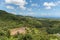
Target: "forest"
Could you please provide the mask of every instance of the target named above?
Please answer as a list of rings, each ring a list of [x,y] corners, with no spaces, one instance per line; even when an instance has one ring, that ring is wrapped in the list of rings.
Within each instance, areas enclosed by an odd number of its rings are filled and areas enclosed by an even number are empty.
[[[2,10],[0,10],[0,40],[60,40],[60,19],[51,19],[50,18],[48,19],[48,18],[36,18],[36,17],[30,17],[30,16],[15,15],[11,13],[8,13],[8,12]],[[22,32],[22,33],[19,33],[19,31],[15,35],[11,35],[10,30],[14,31],[12,29],[16,29],[16,31],[20,28],[20,29],[22,28],[23,30],[20,31],[21,32],[21,31],[25,31],[25,33]],[[25,29],[23,29],[24,27]],[[17,28],[17,29],[16,28]]]

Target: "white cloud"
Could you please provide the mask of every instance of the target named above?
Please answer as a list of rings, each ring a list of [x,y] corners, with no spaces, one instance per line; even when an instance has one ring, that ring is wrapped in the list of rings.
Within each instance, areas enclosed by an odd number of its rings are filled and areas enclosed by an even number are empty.
[[[36,7],[40,6],[38,4],[34,3],[30,5],[33,7],[35,6]]]
[[[33,12],[23,13],[21,12],[18,14],[28,16],[32,16],[36,13]]]
[[[56,1],[58,2],[44,2],[44,4],[43,4],[46,8],[47,9],[51,9],[53,7],[60,5],[60,1]]]
[[[32,0],[29,1],[32,2]]]
[[[6,3],[11,3],[11,0],[5,0]]]
[[[51,9],[53,7],[48,7],[50,6],[46,7],[46,9]]]
[[[60,4],[60,1],[55,2],[58,4]]]
[[[27,9],[30,13],[32,10],[32,8],[27,8]]]
[[[50,2],[45,2],[43,5],[47,8],[45,9],[50,9],[55,6],[56,6],[56,4],[52,2],[48,3]]]
[[[28,13],[24,15],[28,16],[32,16],[36,13],[32,12],[28,12]]]
[[[6,6],[7,9],[14,9],[14,7],[12,6]]]
[[[25,5],[27,4],[26,0],[5,0],[5,3],[9,4],[13,4],[17,5],[22,9],[26,9]]]
[[[25,10],[27,8],[24,6],[18,6],[22,9]]]
[[[36,13],[33,12],[29,12],[28,14],[32,15]]]

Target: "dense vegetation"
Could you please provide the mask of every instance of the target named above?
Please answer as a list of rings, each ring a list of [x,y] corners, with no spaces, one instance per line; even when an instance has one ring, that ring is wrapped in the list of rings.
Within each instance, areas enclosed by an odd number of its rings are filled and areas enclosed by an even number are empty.
[[[5,11],[0,10],[0,40],[60,40],[60,33],[59,35],[60,31],[60,20],[47,19],[41,18],[36,18],[27,16],[15,15],[14,15],[10,13],[8,13]],[[27,27],[27,33],[23,35],[24,34],[19,34],[12,36],[10,35],[9,30],[9,29],[20,28],[21,27]]]

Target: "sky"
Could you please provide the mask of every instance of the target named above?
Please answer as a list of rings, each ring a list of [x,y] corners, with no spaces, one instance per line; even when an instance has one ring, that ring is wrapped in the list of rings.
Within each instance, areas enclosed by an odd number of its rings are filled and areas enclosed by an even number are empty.
[[[27,16],[40,17],[60,17],[60,0],[0,0],[0,10],[4,10],[10,13],[17,15],[22,15]]]

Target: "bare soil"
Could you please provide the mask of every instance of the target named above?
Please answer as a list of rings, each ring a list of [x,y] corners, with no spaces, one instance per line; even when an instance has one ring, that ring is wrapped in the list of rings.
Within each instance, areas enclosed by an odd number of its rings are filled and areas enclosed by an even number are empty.
[[[25,28],[26,29],[25,27],[20,27],[22,28],[18,28],[10,29],[10,35],[16,35],[18,33],[23,34],[27,33],[26,32]]]

